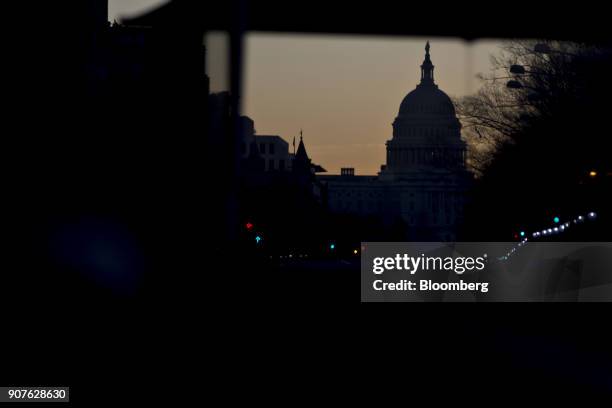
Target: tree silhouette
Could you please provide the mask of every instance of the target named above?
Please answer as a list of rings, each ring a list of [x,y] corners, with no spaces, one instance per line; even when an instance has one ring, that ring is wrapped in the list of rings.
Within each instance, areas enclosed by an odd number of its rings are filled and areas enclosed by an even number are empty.
[[[490,239],[509,239],[516,230],[546,223],[553,213],[570,216],[574,213],[605,206],[609,199],[608,195],[610,163],[610,140],[602,132],[607,128],[608,100],[612,90],[606,74],[612,66],[612,55],[608,49],[601,46],[564,42],[544,42],[528,41],[508,43],[499,55],[491,58],[493,74],[481,77],[485,84],[477,94],[457,100],[457,110],[464,126],[465,135],[470,142],[470,164],[481,177],[466,218],[467,225],[471,225],[468,236]],[[593,178],[588,175],[593,170],[598,170],[599,177]]]

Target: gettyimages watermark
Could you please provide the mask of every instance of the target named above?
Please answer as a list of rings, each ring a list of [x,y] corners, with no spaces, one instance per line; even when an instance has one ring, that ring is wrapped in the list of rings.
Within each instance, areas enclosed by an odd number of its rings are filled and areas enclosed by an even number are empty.
[[[612,242],[578,243],[541,242],[518,245],[514,242],[479,243],[471,242],[448,243],[444,242],[403,242],[371,243],[362,243],[361,260],[361,302],[409,302],[413,301],[456,302],[559,301],[573,302],[580,301],[612,302]]]

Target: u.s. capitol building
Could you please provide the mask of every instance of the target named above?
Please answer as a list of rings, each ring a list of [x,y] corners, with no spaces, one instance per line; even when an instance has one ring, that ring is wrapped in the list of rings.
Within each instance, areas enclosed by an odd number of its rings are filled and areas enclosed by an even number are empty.
[[[320,181],[326,184],[328,205],[331,212],[379,216],[388,225],[399,222],[405,226],[407,240],[421,240],[452,241],[456,239],[457,226],[461,223],[467,192],[473,176],[466,169],[466,144],[461,138],[461,125],[456,116],[454,106],[448,95],[438,88],[434,81],[434,66],[431,61],[427,42],[425,58],[421,66],[421,80],[414,90],[406,95],[400,105],[398,114],[393,123],[393,136],[386,144],[387,153],[386,162],[377,176],[356,176],[351,168],[342,169],[341,175],[319,176]]]

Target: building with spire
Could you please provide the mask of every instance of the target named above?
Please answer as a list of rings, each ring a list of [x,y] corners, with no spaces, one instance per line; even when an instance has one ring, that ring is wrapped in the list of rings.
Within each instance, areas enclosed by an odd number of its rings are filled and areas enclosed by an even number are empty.
[[[319,176],[327,190],[327,201],[329,209],[334,212],[379,216],[388,224],[401,223],[405,226],[407,240],[455,241],[457,229],[462,220],[466,194],[473,176],[466,169],[466,144],[461,138],[461,125],[456,115],[454,106],[449,96],[438,87],[434,80],[434,66],[431,60],[429,42],[426,43],[424,60],[421,66],[421,79],[416,88],[407,94],[401,102],[398,114],[393,123],[392,138],[386,142],[387,155],[385,162],[377,176],[356,176],[353,169],[342,169],[340,176]]]
[[[313,163],[306,151],[301,130],[298,148],[294,153],[289,153],[288,142],[278,135],[264,135],[256,134],[254,123],[252,119],[243,115],[239,119],[239,152],[241,172],[244,184],[250,187],[273,187],[284,188],[289,187],[298,189],[305,193],[313,196],[317,201],[321,202],[322,190],[320,183],[316,177],[316,173],[326,172],[325,168]]]

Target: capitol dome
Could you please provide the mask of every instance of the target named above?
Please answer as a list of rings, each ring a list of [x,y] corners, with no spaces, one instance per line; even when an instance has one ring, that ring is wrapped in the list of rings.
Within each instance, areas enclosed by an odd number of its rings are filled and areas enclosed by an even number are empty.
[[[429,51],[431,49],[428,41],[425,48],[426,51],[425,58],[421,66],[421,81],[416,88],[405,96],[400,105],[399,116],[415,114],[431,113],[436,114],[443,114],[455,116],[455,111],[454,106],[450,98],[445,92],[441,91],[434,82],[434,66],[431,61]]]
[[[434,81],[434,68],[430,56],[430,46],[428,41],[425,47],[425,57],[421,67],[421,80],[417,87],[406,95],[400,105],[398,114],[393,123],[393,138],[387,142],[387,158],[386,171],[397,175],[425,169],[436,170],[461,169],[465,168],[465,158],[466,144],[461,138],[461,124],[456,115],[454,105],[450,97],[437,86]]]
[[[419,84],[416,89],[407,94],[402,101],[400,105],[399,112],[400,116],[406,115],[428,113],[438,114],[455,115],[455,111],[454,106],[449,96],[438,88],[435,84],[428,85]]]

